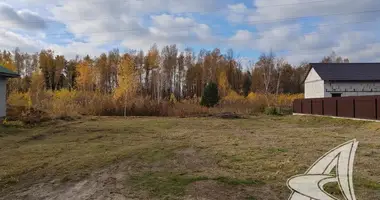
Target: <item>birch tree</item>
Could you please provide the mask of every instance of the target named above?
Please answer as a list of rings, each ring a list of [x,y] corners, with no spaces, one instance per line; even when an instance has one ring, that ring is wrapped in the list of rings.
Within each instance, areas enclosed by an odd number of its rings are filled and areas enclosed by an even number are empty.
[[[135,96],[138,88],[138,73],[135,69],[135,65],[134,60],[132,56],[128,54],[124,54],[119,65],[118,70],[118,87],[116,88],[115,95],[117,99],[121,99],[123,101],[124,107],[124,116],[128,115],[127,114],[127,109],[128,101],[132,101]]]

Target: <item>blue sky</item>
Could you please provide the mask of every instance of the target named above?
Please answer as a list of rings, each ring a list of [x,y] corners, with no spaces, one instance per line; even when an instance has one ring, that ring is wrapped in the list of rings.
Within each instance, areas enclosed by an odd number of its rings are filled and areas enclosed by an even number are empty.
[[[178,0],[85,0],[81,1],[73,0],[5,0],[0,6],[0,48],[12,50],[17,47],[24,51],[33,52],[39,51],[43,48],[53,49],[56,53],[63,54],[67,57],[82,56],[88,54],[96,56],[113,48],[118,48],[122,51],[130,49],[147,50],[155,43],[160,47],[170,44],[176,44],[181,51],[190,46],[196,52],[203,48],[210,50],[214,48],[219,48],[224,52],[231,47],[243,62],[256,61],[258,56],[271,50],[277,55],[296,65],[304,61],[315,62],[334,51],[339,55],[347,57],[353,62],[371,62],[380,61],[380,43],[379,32],[380,3],[376,0],[222,0],[194,0],[190,1]]]

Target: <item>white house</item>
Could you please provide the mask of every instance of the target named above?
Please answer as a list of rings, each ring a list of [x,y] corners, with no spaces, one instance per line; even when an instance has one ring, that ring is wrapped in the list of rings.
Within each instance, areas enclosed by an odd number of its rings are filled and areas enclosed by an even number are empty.
[[[304,80],[305,98],[316,98],[350,96],[357,96],[380,95],[380,63],[310,63],[310,67]]]
[[[0,118],[5,116],[6,114],[6,87],[7,79],[10,78],[16,77],[20,76],[18,74],[11,71],[2,66],[0,66]]]

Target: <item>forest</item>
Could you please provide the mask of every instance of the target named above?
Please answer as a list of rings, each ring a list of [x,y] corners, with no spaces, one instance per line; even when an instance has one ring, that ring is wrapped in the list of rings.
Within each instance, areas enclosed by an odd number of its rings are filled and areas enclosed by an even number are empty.
[[[147,51],[130,51],[124,54],[115,49],[96,57],[90,55],[68,59],[63,55],[58,55],[52,50],[45,50],[32,54],[26,53],[17,48],[13,51],[3,51],[0,55],[0,65],[18,73],[22,76],[17,79],[9,79],[7,86],[7,101],[12,111],[18,114],[27,115],[34,111],[50,113],[50,116],[97,115],[170,115],[170,109],[175,103],[183,105],[197,105],[207,83],[216,83],[221,101],[217,107],[223,110],[236,111],[243,111],[249,113],[261,111],[270,106],[283,107],[289,107],[293,99],[302,98],[303,88],[302,82],[308,67],[308,63],[304,62],[297,66],[292,65],[282,58],[276,56],[274,52],[262,53],[256,62],[243,63],[241,58],[237,57],[231,49],[223,54],[218,48],[211,51],[202,49],[197,53],[190,48],[180,52],[176,45],[165,46],[160,50],[155,44]],[[176,109],[175,115],[186,115],[190,112],[210,112],[204,108],[198,106],[194,107]],[[350,62],[334,53],[325,57],[320,62]]]

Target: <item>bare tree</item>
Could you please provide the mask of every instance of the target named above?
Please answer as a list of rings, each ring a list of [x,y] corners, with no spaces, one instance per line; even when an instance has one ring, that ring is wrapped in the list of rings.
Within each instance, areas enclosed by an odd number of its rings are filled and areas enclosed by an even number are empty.
[[[277,59],[276,60],[276,65],[275,63],[277,73],[278,73],[277,81],[276,92],[276,98],[275,96],[276,101],[274,102],[278,102],[278,97],[280,85],[280,82],[283,70],[283,66],[285,65],[285,60],[283,58],[279,58]]]

